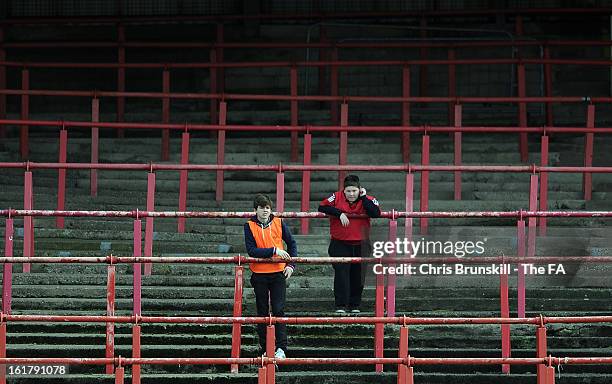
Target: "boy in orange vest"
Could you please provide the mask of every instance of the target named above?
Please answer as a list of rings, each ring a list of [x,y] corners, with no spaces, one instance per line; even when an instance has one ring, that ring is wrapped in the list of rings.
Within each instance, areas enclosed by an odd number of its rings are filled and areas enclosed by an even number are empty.
[[[269,197],[259,193],[254,200],[255,215],[244,225],[245,243],[249,256],[256,258],[268,258],[274,260],[290,261],[292,257],[297,256],[297,245],[288,227],[281,219],[274,216],[271,209],[272,203]],[[251,263],[249,266],[252,272],[250,281],[255,293],[257,312],[257,316],[270,316],[270,302],[272,315],[276,317],[283,317],[286,297],[286,280],[290,278],[295,268],[293,264],[281,263]],[[276,346],[275,358],[285,358],[287,350],[287,341],[286,324],[276,324],[275,330]],[[266,324],[257,324],[257,331],[262,352],[266,352]],[[283,245],[283,241],[287,244],[287,251]]]

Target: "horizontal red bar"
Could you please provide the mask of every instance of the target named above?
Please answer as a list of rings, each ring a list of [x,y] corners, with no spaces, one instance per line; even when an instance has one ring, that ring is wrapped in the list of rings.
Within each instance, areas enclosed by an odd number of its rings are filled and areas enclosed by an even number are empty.
[[[338,257],[334,258],[324,257],[296,257],[291,259],[293,263],[304,264],[360,263],[375,264],[420,264],[424,263],[439,264],[489,264],[493,263],[516,264],[545,264],[554,262],[575,263],[612,263],[612,256],[548,256],[526,257],[496,257],[488,256],[474,258],[440,257],[436,258],[428,257],[411,258],[407,257],[382,258]],[[37,257],[33,259],[26,257],[0,257],[0,263],[20,263],[24,262],[37,263],[52,263],[62,264],[69,263],[92,264],[106,263],[111,264],[157,263],[162,264],[168,263],[187,264],[236,264],[261,263],[282,263],[282,260],[270,260],[243,256],[209,257],[198,256],[192,257],[142,257],[108,255],[103,257]]]
[[[0,211],[0,216],[34,216],[93,217],[133,217],[137,218],[148,217],[164,217],[169,218],[174,217],[197,218],[248,218],[252,216],[253,212],[234,212],[178,211],[141,211],[137,210],[129,211],[84,211],[74,210],[70,211],[44,210],[24,210],[6,209]],[[407,212],[394,210],[382,212],[380,218],[394,219],[403,218],[480,218],[485,217],[508,218],[549,217],[580,217],[584,218],[599,217],[612,217],[612,211],[525,211],[521,210],[515,211],[463,211]],[[275,212],[275,216],[285,218],[327,218],[325,214],[317,212]],[[351,217],[368,217],[364,215],[347,215]]]
[[[542,14],[546,15],[555,14],[608,14],[612,12],[612,8],[601,7],[591,8],[555,8],[498,9],[418,11],[388,12],[352,12],[292,14],[283,13],[273,14],[252,14],[197,16],[132,16],[128,18],[123,17],[101,16],[95,18],[81,17],[72,17],[52,18],[42,17],[12,18],[3,20],[0,25],[26,25],[49,24],[114,24],[119,23],[127,25],[145,23],[166,23],[190,21],[202,21],[215,22],[235,20],[304,20],[351,19],[365,19],[385,17],[401,18],[412,17],[430,17],[502,15],[537,15]]]
[[[244,43],[192,42],[153,42],[141,41],[119,42],[109,41],[105,42],[97,41],[70,41],[56,42],[42,41],[20,42],[6,42],[0,46],[6,48],[116,48],[120,47],[129,48],[180,48],[239,49],[292,48],[297,49],[312,48],[310,49],[331,48],[345,49],[350,48],[448,48],[493,47],[508,47],[531,46],[543,47],[560,46],[578,46],[582,47],[593,46],[612,46],[612,41],[608,40],[515,40],[511,41],[489,40],[481,40],[479,41],[415,42],[408,41],[400,42],[377,42],[373,43],[363,42],[336,42],[332,43],[320,42],[303,43],[299,42]]]
[[[178,171],[182,170],[199,171],[215,171],[219,170],[238,171],[287,172],[318,171],[323,172],[334,172],[342,170],[349,171],[392,172],[416,172],[429,171],[452,172],[456,171],[475,172],[491,172],[536,173],[540,172],[561,173],[612,173],[612,167],[589,167],[579,166],[573,167],[569,166],[557,167],[532,165],[518,166],[452,165],[388,165],[382,166],[360,165],[356,164],[350,165],[266,165],[188,164],[122,163],[48,163],[26,162],[0,162],[0,169],[69,169],[93,169],[116,170],[144,170],[149,172],[158,171]]]
[[[233,131],[273,131],[282,132],[297,131],[312,132],[316,131],[329,132],[337,131],[360,132],[421,132],[425,133],[444,132],[469,132],[492,133],[517,133],[521,132],[534,133],[590,133],[607,134],[612,133],[612,127],[599,127],[595,128],[577,127],[508,127],[486,126],[464,126],[460,127],[450,126],[341,126],[310,126],[306,125],[300,126],[260,125],[228,125],[206,124],[192,124],[188,123],[180,124],[156,123],[124,123],[71,121],[0,119],[0,125],[52,126],[66,128],[89,128],[93,127],[119,129],[168,129],[188,131],[197,130],[203,130],[216,131],[220,130]]]
[[[537,326],[544,324],[605,323],[612,323],[612,316],[559,317],[547,317],[505,318],[496,317],[486,318],[433,318],[401,317],[209,317],[181,317],[139,316],[86,316],[64,315],[12,315],[0,314],[3,321],[12,322],[87,322],[96,323],[100,322],[129,323],[177,323],[200,324],[230,324],[234,323],[249,324],[328,324],[381,324],[414,325],[457,325],[480,324],[531,324]]]
[[[587,102],[592,103],[612,103],[612,97],[561,96],[508,97],[452,97],[448,96],[434,97],[423,97],[413,96],[409,97],[361,96],[295,95],[269,94],[185,93],[169,92],[133,92],[74,90],[44,90],[0,89],[0,95],[58,96],[71,97],[91,97],[95,98],[106,97],[122,97],[162,99],[166,98],[181,99],[197,99],[238,100],[285,101],[329,101],[352,102],[376,102],[395,103],[408,102],[431,103],[445,103],[452,102],[457,104],[478,103],[581,103]]]
[[[540,65],[544,64],[581,65],[597,65],[608,66],[612,65],[612,60],[557,59],[507,59],[472,59],[436,60],[432,59],[426,60],[388,60],[322,61],[278,61],[256,62],[218,62],[214,63],[208,62],[178,63],[82,63],[60,62],[32,62],[0,61],[0,66],[24,68],[78,68],[82,69],[93,68],[99,69],[104,68],[130,68],[135,69],[156,68],[160,69],[183,68],[261,68],[284,67],[289,68],[294,66],[303,67],[329,67],[383,66],[436,65],[484,65],[531,64]]]
[[[138,365],[225,365],[235,364],[261,366],[267,363],[274,363],[278,365],[366,365],[380,364],[404,364],[412,366],[417,365],[498,365],[502,364],[521,365],[536,365],[540,364],[557,365],[563,365],[612,364],[612,357],[563,357],[521,358],[417,358],[408,356],[404,358],[291,358],[278,359],[264,357],[248,358],[124,358],[120,357],[116,358],[0,358],[0,364],[62,364],[85,365],[98,365],[115,364],[119,366]]]

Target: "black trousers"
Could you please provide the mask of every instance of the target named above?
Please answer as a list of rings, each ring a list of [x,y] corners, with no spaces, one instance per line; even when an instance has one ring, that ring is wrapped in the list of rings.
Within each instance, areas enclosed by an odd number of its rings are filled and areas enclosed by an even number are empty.
[[[361,299],[364,286],[365,274],[361,264],[353,263],[339,263],[337,264],[332,264],[335,272],[334,279],[334,289],[335,303],[336,307],[341,307],[358,308],[361,303]],[[360,244],[355,245],[332,239],[329,246],[328,251],[330,257],[368,257],[367,253],[369,249],[369,242],[365,241]]]
[[[274,273],[252,273],[250,281],[255,293],[257,316],[269,316],[270,312],[274,316],[283,317],[286,298],[286,279],[282,272]],[[275,324],[275,331],[276,347],[287,351],[287,339],[286,324]],[[257,331],[259,338],[259,343],[262,349],[262,353],[266,351],[266,324],[257,324]]]

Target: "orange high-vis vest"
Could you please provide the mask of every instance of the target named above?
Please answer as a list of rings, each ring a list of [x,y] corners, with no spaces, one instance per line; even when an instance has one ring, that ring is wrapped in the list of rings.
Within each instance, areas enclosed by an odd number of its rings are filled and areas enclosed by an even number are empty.
[[[282,224],[281,219],[275,217],[269,225],[265,228],[253,221],[248,222],[251,231],[256,242],[257,248],[270,248],[275,247],[278,249],[284,249],[282,237]],[[282,272],[287,264],[285,263],[251,263],[249,265],[252,272],[259,273],[269,273]]]

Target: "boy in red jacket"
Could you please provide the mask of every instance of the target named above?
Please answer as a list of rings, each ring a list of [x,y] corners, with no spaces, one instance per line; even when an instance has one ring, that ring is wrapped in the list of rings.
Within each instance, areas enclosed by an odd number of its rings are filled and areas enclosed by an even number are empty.
[[[370,249],[369,242],[370,218],[380,216],[379,202],[372,196],[367,196],[365,188],[361,187],[358,175],[347,175],[344,180],[344,189],[336,192],[322,202],[317,210],[330,216],[330,231],[331,239],[328,251],[330,257],[367,257]],[[345,313],[349,311],[353,313],[359,313],[363,288],[362,265],[353,263],[332,264],[335,272],[334,281],[334,290],[336,313]],[[368,218],[348,218],[346,214],[367,214]]]

